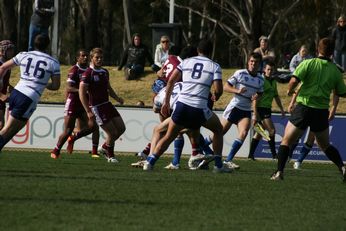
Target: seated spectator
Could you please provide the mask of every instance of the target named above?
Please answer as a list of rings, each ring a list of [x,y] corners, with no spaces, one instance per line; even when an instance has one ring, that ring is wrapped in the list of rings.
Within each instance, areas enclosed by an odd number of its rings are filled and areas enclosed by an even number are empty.
[[[267,36],[261,36],[259,39],[260,47],[256,48],[253,53],[257,53],[261,54],[262,58],[262,62],[260,66],[260,72],[262,72],[264,67],[267,62],[275,62],[275,55],[274,51],[269,48],[268,40],[269,42],[269,40]]]
[[[157,72],[160,68],[159,68],[155,65],[152,57],[148,49],[145,45],[141,43],[141,36],[137,33],[133,35],[132,39],[132,43],[128,45],[124,51],[118,70],[121,70],[124,66],[125,78],[126,80],[130,80],[137,79],[140,75],[144,73],[145,62],[146,60],[147,59],[152,68],[153,71]]]
[[[155,65],[156,65],[161,68],[165,62],[168,58],[168,52],[171,46],[169,37],[167,35],[163,35],[160,39],[160,44],[157,44],[155,52],[155,56],[154,59]]]
[[[292,74],[297,67],[303,60],[312,58],[312,57],[308,52],[308,50],[306,46],[304,45],[302,45],[299,50],[299,52],[295,55],[293,57],[290,62],[289,69],[291,73],[292,71]]]

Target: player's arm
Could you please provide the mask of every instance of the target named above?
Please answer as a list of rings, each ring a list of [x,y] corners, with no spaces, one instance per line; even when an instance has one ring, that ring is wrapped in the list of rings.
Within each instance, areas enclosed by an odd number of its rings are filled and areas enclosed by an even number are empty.
[[[329,112],[329,116],[328,119],[329,121],[334,119],[337,108],[339,101],[339,97],[336,93],[334,89],[332,96],[332,105]]]
[[[293,94],[294,92],[295,94],[295,89],[298,85],[300,82],[300,81],[296,76],[292,76],[288,84],[288,88],[287,93],[288,96],[292,96]]]
[[[285,112],[280,98],[278,94],[277,96],[274,97],[274,99],[281,112],[282,116],[285,116]]]
[[[227,82],[224,85],[223,90],[230,93],[241,94],[245,92],[246,90],[246,88],[244,87],[239,89],[232,85],[231,83]]]
[[[119,97],[111,86],[109,82],[108,83],[108,90],[109,96],[116,100],[118,102],[122,105],[124,102],[123,98]]]
[[[12,59],[5,62],[5,63],[0,66],[0,89],[2,89],[3,85],[3,78],[7,72],[9,70],[15,66],[16,65],[14,61]]]
[[[88,118],[92,118],[94,116],[89,106],[88,93],[89,88],[89,84],[81,81],[79,87],[79,97],[82,104],[84,108],[87,113]]]
[[[56,75],[52,75],[51,78],[51,82],[47,84],[47,87],[45,87],[49,90],[58,90],[60,87],[61,81],[60,74]]]
[[[301,83],[292,94],[292,97],[288,107],[288,111],[290,114],[293,110],[295,106],[296,100],[297,97],[299,92],[302,85]]]
[[[223,93],[223,88],[222,81],[221,79],[219,80],[214,80],[213,83],[214,92],[212,94],[212,99],[213,101],[217,101],[221,96]]]
[[[253,100],[252,101],[252,109],[253,113],[252,116],[252,125],[256,125],[255,124],[257,121],[258,115],[257,108],[258,98],[257,98]]]
[[[174,84],[180,80],[181,78],[182,73],[181,72],[179,69],[175,69],[172,74],[168,82],[167,83],[166,90],[166,94],[165,99],[161,108],[161,113],[164,117],[168,117],[170,114],[170,99],[174,86]]]

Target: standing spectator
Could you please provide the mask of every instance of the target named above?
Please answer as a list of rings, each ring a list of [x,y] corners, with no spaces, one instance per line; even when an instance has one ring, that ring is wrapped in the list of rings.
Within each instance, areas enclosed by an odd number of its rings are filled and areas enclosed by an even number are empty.
[[[160,68],[155,65],[152,57],[148,49],[141,41],[141,36],[137,33],[135,33],[132,38],[132,43],[127,46],[123,53],[123,54],[120,65],[119,64],[118,70],[121,70],[124,66],[125,78],[126,80],[130,80],[137,79],[140,75],[144,73],[145,62],[146,60],[147,59],[152,68],[153,71],[157,72]]]
[[[8,97],[7,93],[13,89],[13,87],[9,84],[9,80],[11,73],[9,69],[5,74],[3,80],[3,86],[0,92],[0,131],[3,127],[5,122],[4,116],[5,118],[6,105],[6,101]],[[14,44],[9,40],[4,40],[0,42],[0,66],[5,62],[10,59],[14,56]]]
[[[171,46],[169,37],[167,35],[163,35],[160,39],[160,44],[157,44],[155,52],[154,60],[155,64],[156,65],[160,68],[162,67],[165,62],[168,58],[169,54],[169,52],[168,52]]]
[[[306,46],[304,45],[303,44],[300,48],[298,53],[294,55],[290,62],[289,68],[290,72],[292,72],[293,73],[299,64],[306,59],[311,59],[312,57],[308,52],[308,50]]]
[[[32,51],[34,48],[34,40],[36,36],[36,35],[41,34],[48,36],[48,30],[51,23],[51,19],[54,14],[55,10],[54,9],[54,0],[35,0],[34,2],[33,11],[29,28],[29,38],[28,51]]]
[[[71,154],[73,150],[73,145],[76,140],[89,134],[93,132],[92,139],[92,157],[96,158],[99,157],[97,151],[98,147],[99,135],[98,128],[94,120],[88,122],[88,118],[81,102],[79,98],[79,89],[80,79],[82,75],[86,70],[88,66],[88,54],[84,49],[80,49],[77,54],[76,58],[78,62],[70,68],[67,79],[67,85],[66,89],[67,93],[64,115],[64,131],[60,135],[58,139],[57,143],[55,147],[51,152],[51,158],[55,159],[59,158],[61,149],[66,141],[68,140],[67,152]],[[79,124],[85,124],[88,126],[83,126],[83,129],[79,131],[72,135],[75,125],[77,119],[79,119]]]
[[[319,41],[318,48],[318,57],[313,59],[306,60],[301,63],[295,71],[289,83],[287,94],[291,95],[295,93],[295,89],[301,81],[302,83],[296,100],[297,104],[293,110],[290,119],[286,126],[284,136],[278,150],[278,160],[277,169],[270,180],[283,180],[283,173],[288,157],[291,146],[303,133],[310,125],[310,131],[314,133],[318,144],[321,149],[332,162],[336,165],[343,176],[343,181],[346,182],[346,170],[338,150],[329,142],[329,121],[328,123],[330,96],[333,90],[337,96],[346,97],[346,86],[343,80],[341,72],[331,60],[335,46],[333,40],[328,38],[324,38]]]
[[[258,53],[262,56],[262,60],[261,64],[259,68],[260,72],[262,72],[267,62],[275,62],[275,54],[273,50],[269,48],[269,38],[266,36],[262,36],[259,38],[259,42],[260,46],[253,51],[254,53]]]
[[[16,65],[20,67],[20,80],[12,91],[9,98],[9,111],[11,112],[5,125],[0,132],[0,151],[12,138],[19,131],[24,127],[28,120],[35,110],[38,102],[45,88],[49,90],[58,90],[60,87],[60,65],[58,61],[44,52],[47,48],[50,41],[48,36],[43,35],[39,35],[35,37],[34,46],[36,50],[27,52],[21,52],[12,59],[4,63],[0,68],[0,88],[2,88],[4,75],[12,68]]]
[[[333,29],[332,33],[332,37],[335,41],[334,60],[335,62],[343,68],[343,70],[346,70],[346,17],[342,15],[338,18],[336,27]]]
[[[90,66],[83,74],[81,80],[79,90],[79,96],[87,115],[90,120],[96,120],[97,124],[106,132],[106,139],[101,151],[106,155],[108,162],[113,163],[118,163],[118,161],[114,155],[114,142],[125,132],[125,125],[123,120],[119,113],[109,100],[109,96],[110,96],[121,104],[125,101],[117,95],[111,86],[109,80],[109,72],[102,67],[103,57],[103,51],[99,48],[93,48],[90,53],[90,60],[91,58]]]
[[[263,90],[263,95],[259,98],[256,106],[257,108],[258,117],[257,119],[261,122],[263,126],[269,133],[270,140],[268,142],[272,154],[272,158],[275,159],[277,154],[276,155],[275,138],[275,127],[271,118],[272,111],[271,111],[273,99],[275,99],[276,103],[280,109],[282,116],[285,116],[285,112],[282,105],[281,100],[278,94],[276,81],[272,76],[275,67],[274,63],[268,62],[264,69],[263,77],[264,81]],[[262,137],[259,133],[255,132],[255,133],[251,141],[249,153],[248,158],[255,160],[254,154],[259,142]]]

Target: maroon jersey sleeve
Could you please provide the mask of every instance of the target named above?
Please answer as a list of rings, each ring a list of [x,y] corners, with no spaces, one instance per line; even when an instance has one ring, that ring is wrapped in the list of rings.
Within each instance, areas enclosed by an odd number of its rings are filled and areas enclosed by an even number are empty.
[[[180,62],[176,56],[171,55],[167,60],[164,65],[163,70],[165,74],[165,80],[168,81],[171,76],[173,72],[177,67],[180,63]]]
[[[81,82],[88,84],[92,83],[91,82],[91,78],[92,70],[93,69],[89,68],[82,74],[81,78]]]
[[[68,73],[67,82],[72,86],[76,88],[79,88],[80,77],[79,74],[79,69],[75,64],[69,71]]]

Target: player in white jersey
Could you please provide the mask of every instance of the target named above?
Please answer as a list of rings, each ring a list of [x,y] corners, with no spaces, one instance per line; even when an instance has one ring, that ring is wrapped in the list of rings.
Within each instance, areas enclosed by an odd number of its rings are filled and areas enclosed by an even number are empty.
[[[35,50],[28,52],[21,52],[12,59],[4,63],[0,68],[0,87],[1,89],[4,74],[9,70],[15,66],[20,66],[20,72],[21,76],[19,81],[11,93],[9,100],[9,108],[10,114],[7,122],[4,128],[0,132],[0,151],[13,136],[24,127],[27,121],[35,110],[38,102],[45,88],[52,90],[58,90],[60,86],[60,65],[58,61],[44,52],[48,46],[50,41],[48,37],[44,35],[39,35],[35,37],[34,45],[35,43]]]
[[[166,87],[164,87],[164,88],[160,90],[158,94],[155,96],[153,104],[153,109],[155,113],[160,113],[162,105],[163,105],[166,95]],[[179,82],[175,83],[172,91],[169,103],[170,103],[170,109],[173,110],[174,110],[175,105],[176,101],[177,103],[178,97],[182,89],[182,82]]]
[[[240,167],[231,161],[242,145],[247,135],[251,125],[251,111],[253,107],[253,118],[257,118],[256,101],[263,92],[264,79],[258,71],[259,66],[261,62],[261,55],[252,52],[249,57],[247,65],[247,69],[238,70],[231,76],[225,84],[224,89],[227,92],[234,93],[234,96],[224,111],[221,122],[223,126],[223,132],[225,135],[232,125],[232,124],[236,124],[238,129],[238,138],[233,142],[232,147],[224,163],[226,166],[236,169]],[[208,139],[206,143],[211,142]]]
[[[153,151],[148,157],[146,162],[143,167],[144,170],[152,170],[156,160],[160,157],[170,144],[183,128],[189,128],[194,138],[192,145],[192,149],[199,150],[199,130],[202,125],[214,133],[214,151],[216,155],[214,172],[230,172],[231,170],[223,167],[221,158],[223,142],[222,127],[218,117],[208,107],[208,96],[212,85],[215,90],[212,97],[215,102],[222,94],[222,82],[221,69],[219,65],[208,58],[212,50],[212,45],[210,41],[202,40],[198,46],[198,56],[186,59],[182,62],[174,72],[167,85],[165,102],[161,110],[162,114],[168,116],[170,111],[169,104],[170,95],[173,88],[173,83],[182,77],[183,81],[183,87],[178,99],[169,124],[167,132],[163,138],[158,142]],[[190,160],[200,160],[198,151],[190,157]]]

